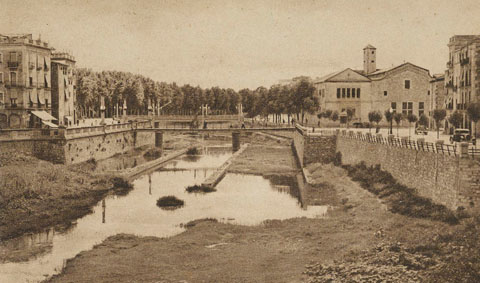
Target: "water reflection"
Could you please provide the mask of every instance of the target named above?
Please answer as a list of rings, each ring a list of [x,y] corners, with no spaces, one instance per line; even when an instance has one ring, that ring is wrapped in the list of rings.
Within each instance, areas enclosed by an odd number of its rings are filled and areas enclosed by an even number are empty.
[[[144,236],[169,237],[185,230],[180,224],[202,218],[215,218],[220,221],[245,225],[256,225],[267,219],[284,219],[303,216],[310,217],[320,216],[326,213],[327,207],[312,207],[302,209],[298,201],[291,193],[296,190],[287,180],[270,180],[261,176],[229,174],[217,185],[217,192],[206,194],[190,194],[185,191],[186,186],[200,183],[214,171],[208,167],[219,167],[232,153],[228,150],[201,156],[198,160],[192,161],[183,157],[150,174],[142,176],[134,181],[134,188],[126,197],[109,196],[95,206],[92,213],[78,220],[74,226],[62,233],[52,229],[44,233],[19,238],[0,244],[2,254],[12,254],[31,251],[33,256],[24,258],[24,263],[10,262],[0,264],[0,282],[22,282],[43,280],[45,276],[60,272],[67,259],[73,257],[81,251],[88,250],[109,236],[121,233],[126,233]],[[156,206],[157,199],[167,195],[173,195],[185,201],[185,206],[175,211],[162,210]],[[49,248],[35,254],[36,248],[45,244]]]

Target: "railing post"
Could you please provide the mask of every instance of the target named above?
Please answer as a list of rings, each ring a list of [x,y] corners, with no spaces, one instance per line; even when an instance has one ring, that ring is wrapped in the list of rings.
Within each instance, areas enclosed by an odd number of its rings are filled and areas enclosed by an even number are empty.
[[[443,146],[444,142],[443,140],[438,140],[435,142],[436,148],[436,152],[440,152],[440,150],[443,154],[444,152]]]
[[[460,145],[460,157],[462,158],[466,158],[468,157],[468,153],[469,145],[467,142],[461,142]]]

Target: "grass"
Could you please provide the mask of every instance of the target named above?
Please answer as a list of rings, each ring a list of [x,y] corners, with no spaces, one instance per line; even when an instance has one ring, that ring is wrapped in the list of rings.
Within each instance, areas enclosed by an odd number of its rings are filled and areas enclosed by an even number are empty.
[[[343,165],[342,167],[347,170],[349,176],[354,181],[359,182],[362,187],[376,195],[385,201],[391,212],[412,217],[421,218],[425,218],[433,220],[440,221],[451,224],[458,224],[459,218],[455,213],[443,205],[434,203],[430,199],[418,195],[415,189],[403,185],[397,182],[390,173],[382,170],[379,165],[375,166],[366,166],[364,162],[356,165]]]
[[[207,193],[214,192],[217,190],[214,188],[209,186],[201,185],[194,185],[192,186],[188,186],[186,189],[187,192],[192,193]]]
[[[165,209],[174,209],[182,207],[184,205],[184,201],[177,198],[178,197],[172,196],[166,196],[159,198],[156,203],[158,207]]]
[[[192,147],[188,149],[186,153],[188,155],[197,155],[199,154],[199,150],[195,147]]]

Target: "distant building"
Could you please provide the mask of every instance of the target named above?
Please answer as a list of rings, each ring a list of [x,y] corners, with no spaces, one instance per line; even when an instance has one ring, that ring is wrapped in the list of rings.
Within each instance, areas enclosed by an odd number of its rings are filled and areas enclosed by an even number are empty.
[[[430,82],[430,97],[429,106],[430,110],[429,113],[429,117],[433,117],[433,110],[438,109],[446,109],[445,100],[446,100],[445,79],[444,74],[434,74],[432,79]],[[430,119],[430,127],[432,128],[434,127],[434,123],[433,119]]]
[[[474,125],[469,120],[465,110],[470,102],[480,102],[480,35],[456,35],[451,37],[448,44],[449,50],[449,60],[446,65],[445,77],[446,99],[445,104],[448,114],[457,110],[463,113],[464,119],[462,123],[462,127],[472,129]],[[446,122],[446,128],[451,128],[447,120]],[[480,125],[478,125],[477,132],[480,131]]]
[[[43,118],[50,116],[51,110],[51,87],[50,62],[52,49],[47,42],[41,41],[40,39],[34,40],[31,34],[25,35],[0,35],[0,128],[20,128],[32,126],[35,120],[33,116],[40,114]]]
[[[417,117],[423,114],[428,115],[430,110],[430,83],[431,77],[428,70],[410,63],[406,63],[393,67],[381,70],[376,69],[376,48],[368,44],[364,49],[364,70],[355,70],[348,68],[342,71],[331,74],[314,81],[320,101],[320,111],[329,110],[336,111],[339,113],[346,112],[349,108],[354,115],[352,122],[368,122],[368,113],[375,110],[383,113],[391,108],[395,111],[405,114],[415,114]]]
[[[52,78],[52,114],[58,121],[58,125],[71,126],[77,122],[77,115],[75,107],[76,96],[74,82],[75,84],[74,76],[75,58],[67,53],[63,52],[64,53],[53,53],[51,62],[52,66],[52,72],[51,70]]]

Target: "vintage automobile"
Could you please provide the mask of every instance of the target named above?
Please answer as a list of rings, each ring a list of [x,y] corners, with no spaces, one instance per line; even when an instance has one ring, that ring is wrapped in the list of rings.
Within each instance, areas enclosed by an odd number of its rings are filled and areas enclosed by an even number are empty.
[[[450,142],[472,142],[474,145],[476,141],[474,137],[473,139],[471,135],[469,129],[456,129],[455,128],[454,133],[451,137],[450,135]]]
[[[421,134],[426,135],[428,134],[428,132],[426,128],[427,127],[421,126],[417,127],[415,130],[415,134],[417,135]]]

